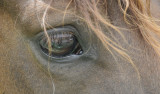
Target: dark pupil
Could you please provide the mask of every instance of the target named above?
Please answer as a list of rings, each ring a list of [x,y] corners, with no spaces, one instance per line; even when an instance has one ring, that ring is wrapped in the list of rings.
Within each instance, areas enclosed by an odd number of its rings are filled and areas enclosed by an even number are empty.
[[[51,41],[51,49],[49,49],[48,45],[48,41],[46,37],[43,37],[40,41],[40,45],[42,50],[45,54],[50,55],[54,57],[59,57],[66,56],[71,54],[75,54],[78,55],[82,54],[82,50],[80,45],[76,37],[72,32],[68,32],[58,31],[60,32],[55,32],[49,33],[49,37]]]

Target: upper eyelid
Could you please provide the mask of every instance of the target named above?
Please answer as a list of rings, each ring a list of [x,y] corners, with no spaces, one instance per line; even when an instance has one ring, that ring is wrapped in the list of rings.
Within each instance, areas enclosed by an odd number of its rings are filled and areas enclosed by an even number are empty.
[[[80,35],[76,29],[71,26],[61,26],[63,27],[58,27],[51,29],[50,29],[46,31],[48,35],[49,34],[53,32],[58,32],[60,30],[65,30],[66,32],[69,31],[73,33],[76,37],[80,37]],[[44,33],[44,31],[41,32],[36,35],[36,37],[40,37],[45,36]]]
[[[21,22],[21,27],[24,27],[21,29],[23,29],[22,31],[23,35],[24,35],[28,38],[34,37],[36,35],[43,31],[44,31],[44,27],[42,25],[41,27],[41,23],[37,20],[36,19],[37,18],[33,17],[34,19],[30,19],[26,21],[28,22],[21,21],[20,24]],[[74,25],[78,19],[78,18],[73,17],[75,16],[69,16],[65,17],[64,21],[62,24],[62,20],[61,16],[63,15],[56,14],[60,16],[59,18],[52,17],[52,15],[47,15],[49,16],[47,21],[48,22],[46,23],[50,25],[46,25],[45,29],[46,28],[48,30],[54,28],[60,27],[64,25],[66,26],[69,25],[67,26],[71,25],[74,26]],[[73,19],[77,19],[76,21]]]

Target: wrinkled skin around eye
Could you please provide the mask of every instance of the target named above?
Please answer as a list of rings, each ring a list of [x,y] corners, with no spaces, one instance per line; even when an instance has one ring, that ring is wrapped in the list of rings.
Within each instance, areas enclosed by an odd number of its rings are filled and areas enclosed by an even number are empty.
[[[138,29],[131,29],[130,25],[128,25],[124,22],[123,15],[120,11],[118,4],[113,0],[107,0],[109,9],[110,10],[107,15],[114,25],[126,28],[122,33],[125,37],[128,44],[121,38],[119,34],[114,32],[112,33],[117,39],[117,43],[121,45],[127,50],[133,61],[139,71],[141,79],[139,79],[134,67],[126,60],[122,59],[112,48],[111,51],[113,52],[114,56],[105,48],[96,35],[91,32],[91,40],[87,33],[89,28],[84,24],[77,23],[71,16],[67,15],[64,21],[65,24],[73,23],[79,32],[83,40],[85,40],[83,45],[87,45],[84,50],[84,54],[80,55],[77,57],[73,56],[65,58],[60,62],[54,59],[50,60],[44,58],[40,52],[38,47],[34,45],[30,45],[30,39],[36,35],[39,30],[40,26],[39,19],[37,19],[37,14],[34,15],[32,4],[32,0],[3,0],[2,3],[5,2],[5,5],[0,8],[0,94],[53,94],[54,88],[55,85],[55,94],[160,94],[160,62],[159,57],[154,51],[152,47],[145,42]],[[64,14],[59,12],[53,11],[53,13],[49,11],[47,22],[54,26],[62,22]],[[51,5],[57,8],[62,8],[62,10],[65,10],[64,6],[67,6],[69,0],[52,0],[55,2]],[[158,14],[159,9],[158,1],[154,1],[157,3],[153,4],[158,7],[158,9],[154,8],[154,11]],[[27,9],[23,12],[21,8],[25,5],[27,5]],[[107,28],[102,30],[108,32]],[[17,19],[17,14],[21,15]],[[39,11],[43,9],[38,7]],[[18,13],[22,11],[22,15]],[[90,43],[90,47],[86,44]],[[40,7],[41,3],[38,3]],[[129,29],[131,31],[125,31]],[[111,34],[107,35],[111,37]],[[68,9],[68,11],[73,11]]]

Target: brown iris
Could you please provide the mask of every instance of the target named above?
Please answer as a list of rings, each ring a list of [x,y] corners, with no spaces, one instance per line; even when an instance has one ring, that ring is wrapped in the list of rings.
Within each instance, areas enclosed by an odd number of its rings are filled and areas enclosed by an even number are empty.
[[[62,57],[67,56],[72,54],[79,55],[83,53],[81,52],[83,52],[81,47],[75,35],[71,32],[67,31],[68,32],[64,31],[60,31],[58,32],[53,32],[49,33],[49,37],[51,42],[51,49],[49,49],[48,45],[48,41],[46,37],[43,37],[40,41],[39,43],[41,48],[44,53],[53,57]]]

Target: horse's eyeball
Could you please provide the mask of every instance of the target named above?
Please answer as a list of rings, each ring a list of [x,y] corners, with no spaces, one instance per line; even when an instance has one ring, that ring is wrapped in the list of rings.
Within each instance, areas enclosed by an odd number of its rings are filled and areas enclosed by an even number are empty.
[[[43,53],[48,56],[51,57],[59,58],[68,56],[73,55],[79,55],[83,54],[83,50],[76,36],[73,31],[73,29],[70,29],[66,27],[62,27],[61,29],[60,27],[58,28],[51,29],[47,31],[48,35],[48,38],[44,35],[40,38],[39,43],[39,45]]]

